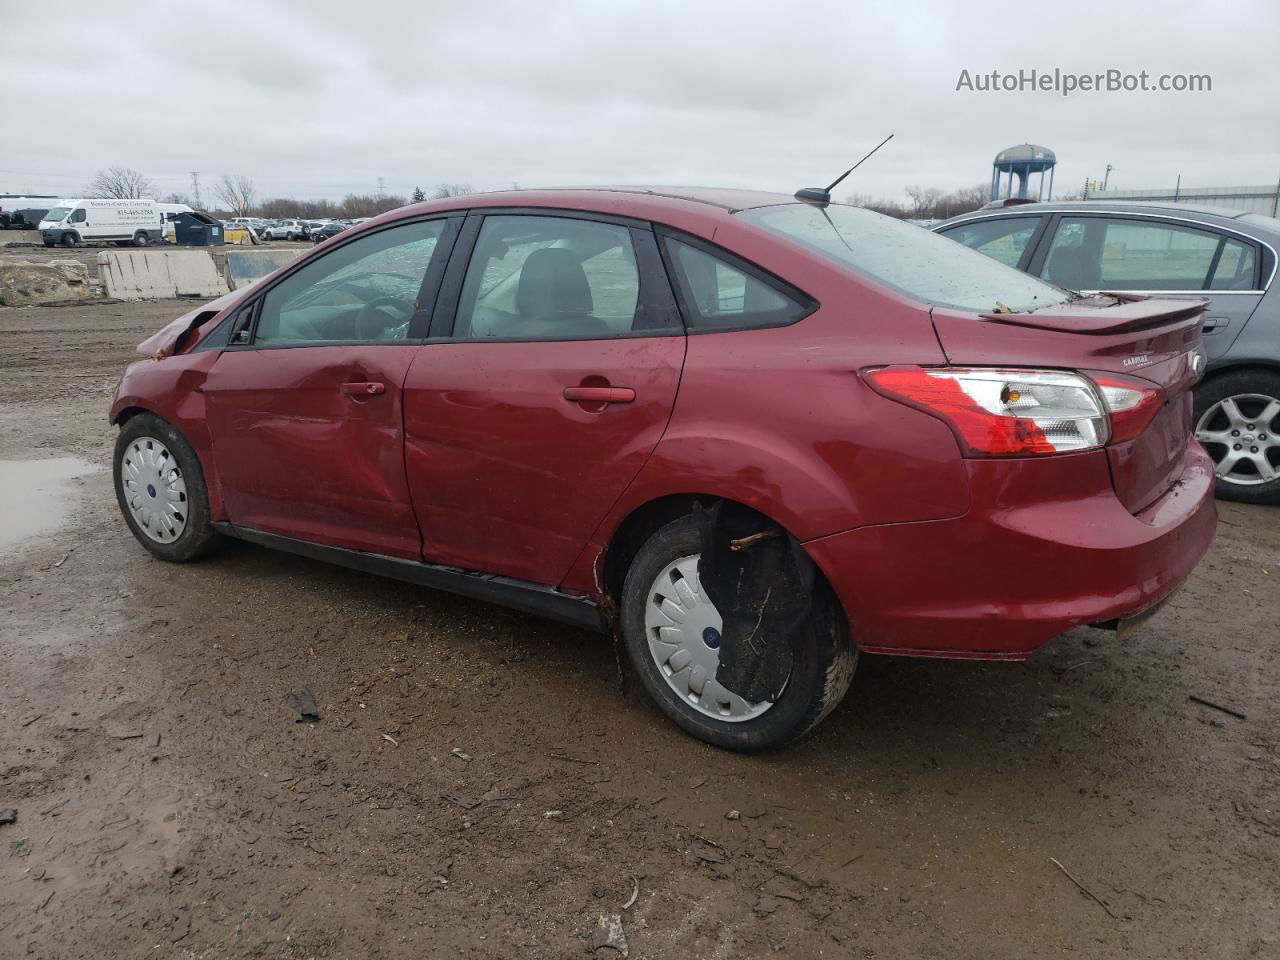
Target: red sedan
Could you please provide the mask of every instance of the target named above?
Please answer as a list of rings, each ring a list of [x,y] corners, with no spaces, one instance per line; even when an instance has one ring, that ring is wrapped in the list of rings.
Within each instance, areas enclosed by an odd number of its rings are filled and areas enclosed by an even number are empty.
[[[1214,532],[1213,465],[1190,435],[1191,389],[1203,369],[1202,303],[1111,295],[1079,298],[931,233],[857,208],[753,192],[602,189],[484,194],[411,205],[347,231],[255,285],[198,308],[144,342],[113,397],[116,490],[124,518],[140,543],[163,560],[188,561],[225,535],[621,634],[633,668],[662,711],[694,736],[734,750],[776,747],[812,729],[845,695],[859,653],[1018,660],[1077,624],[1124,626],[1164,601],[1205,553]]]

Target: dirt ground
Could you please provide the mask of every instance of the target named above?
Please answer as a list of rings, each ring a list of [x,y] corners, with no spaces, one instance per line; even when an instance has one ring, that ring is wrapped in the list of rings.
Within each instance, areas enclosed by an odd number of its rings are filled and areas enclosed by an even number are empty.
[[[621,692],[612,651],[597,637],[492,607],[235,543],[193,566],[156,562],[131,538],[116,511],[107,469],[114,430],[104,421],[109,394],[135,343],[189,304],[0,309],[0,461],[76,455],[103,467],[79,480],[63,527],[0,557],[0,810],[16,808],[17,822],[0,827],[0,957],[589,958],[588,939],[601,914],[620,913],[633,958],[846,957],[869,958],[1272,958],[1280,956],[1280,511],[1223,504],[1216,545],[1171,605],[1129,642],[1084,628],[1057,639],[1023,665],[863,659],[848,699],[814,734],[779,754],[745,758],[701,745],[662,720],[635,683]],[[315,692],[322,720],[297,724],[284,698],[302,687]],[[0,511],[25,511],[34,502],[14,486],[0,491]],[[1245,721],[1188,701],[1192,693],[1240,710]]]

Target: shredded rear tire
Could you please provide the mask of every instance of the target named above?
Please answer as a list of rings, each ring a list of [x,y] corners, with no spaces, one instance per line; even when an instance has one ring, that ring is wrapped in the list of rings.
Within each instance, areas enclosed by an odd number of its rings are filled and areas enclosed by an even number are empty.
[[[631,664],[660,710],[688,733],[712,745],[741,752],[754,752],[778,748],[804,735],[824,719],[847,694],[859,657],[850,637],[848,621],[836,596],[822,577],[817,577],[813,607],[804,625],[795,632],[792,671],[778,699],[767,710],[752,718],[730,722],[716,719],[686,704],[667,682],[650,651],[644,611],[656,578],[675,560],[700,552],[700,533],[692,515],[675,520],[652,535],[639,550],[628,571],[622,591],[621,618],[623,641]]]

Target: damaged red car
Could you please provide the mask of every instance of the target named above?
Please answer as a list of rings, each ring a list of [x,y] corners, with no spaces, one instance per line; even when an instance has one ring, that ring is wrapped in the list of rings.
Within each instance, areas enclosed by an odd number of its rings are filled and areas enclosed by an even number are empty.
[[[845,696],[860,653],[1018,660],[1078,624],[1124,627],[1157,609],[1206,552],[1214,532],[1213,464],[1191,436],[1192,387],[1203,369],[1202,303],[1118,295],[1078,296],[1016,271],[950,240],[859,208],[763,193],[629,188],[479,194],[404,207],[345,232],[259,282],[181,317],[142,345],[113,397],[116,490],[124,519],[142,546],[167,561],[192,561],[225,535],[619,634],[635,671],[662,712],[697,738],[748,751],[785,744],[815,726]]]

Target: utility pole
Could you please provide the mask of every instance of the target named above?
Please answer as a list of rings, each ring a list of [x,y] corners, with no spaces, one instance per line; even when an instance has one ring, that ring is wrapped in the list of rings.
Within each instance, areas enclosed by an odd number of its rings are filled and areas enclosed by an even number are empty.
[[[199,176],[199,171],[192,171],[191,173],[194,201],[194,203],[197,209],[201,207]]]
[[[1108,189],[1109,177],[1110,172],[1114,169],[1111,164],[1107,164],[1104,177],[1104,182],[1102,186],[1102,191],[1104,192]]]
[[[378,187],[377,188],[377,195],[380,199],[385,195],[384,182],[384,177],[378,177],[377,180]]]

